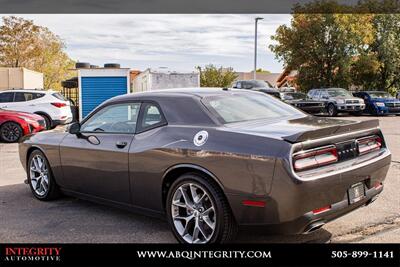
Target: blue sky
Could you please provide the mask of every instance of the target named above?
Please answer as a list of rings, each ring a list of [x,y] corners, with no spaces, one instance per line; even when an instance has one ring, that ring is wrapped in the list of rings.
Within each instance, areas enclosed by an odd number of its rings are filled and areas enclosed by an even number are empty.
[[[65,41],[68,53],[73,59],[98,65],[110,62],[118,62],[124,67],[143,70],[149,67],[154,69],[165,67],[172,71],[193,71],[195,66],[212,63],[218,66],[232,67],[237,71],[249,71],[253,69],[254,37],[254,18],[258,16],[265,18],[259,24],[258,67],[275,72],[281,72],[283,64],[276,60],[273,54],[267,47],[271,42],[270,37],[279,25],[290,23],[291,16],[286,14],[211,15],[203,14],[190,15],[148,14],[125,14],[121,15],[113,14],[98,15],[76,14],[56,14],[46,15],[39,14],[35,15],[15,15],[33,20],[38,25],[46,26]]]

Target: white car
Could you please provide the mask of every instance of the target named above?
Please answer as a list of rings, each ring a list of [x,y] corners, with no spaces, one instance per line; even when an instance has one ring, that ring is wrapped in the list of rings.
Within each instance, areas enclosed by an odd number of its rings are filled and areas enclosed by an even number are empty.
[[[61,124],[66,124],[72,122],[72,114],[70,104],[70,102],[59,93],[54,91],[38,90],[28,90],[23,89],[19,90],[9,90],[0,92],[0,109],[19,111],[33,113],[40,115],[45,119],[47,128],[49,129]]]

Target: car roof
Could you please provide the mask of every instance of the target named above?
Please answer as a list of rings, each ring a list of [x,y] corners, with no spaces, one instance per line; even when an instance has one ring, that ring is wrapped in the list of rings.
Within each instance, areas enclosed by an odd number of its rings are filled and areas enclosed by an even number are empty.
[[[164,89],[142,92],[137,92],[123,95],[112,98],[112,100],[121,100],[138,99],[142,99],[146,98],[151,99],[151,98],[170,97],[183,97],[202,98],[212,96],[224,95],[228,92],[243,93],[259,93],[259,92],[252,90],[235,89],[227,88],[203,87],[194,87],[192,88],[184,88]]]
[[[52,93],[56,92],[52,90],[36,89],[8,89],[10,90],[5,90],[0,92],[0,93],[5,92],[19,92],[36,93]]]

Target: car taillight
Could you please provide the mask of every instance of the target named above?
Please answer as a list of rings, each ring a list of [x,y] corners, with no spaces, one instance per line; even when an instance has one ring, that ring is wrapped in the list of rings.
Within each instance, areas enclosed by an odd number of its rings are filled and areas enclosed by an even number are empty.
[[[382,140],[381,138],[377,136],[372,136],[374,137],[368,137],[360,139],[357,140],[358,147],[358,151],[359,155],[363,155],[374,151],[380,150],[382,146]]]
[[[293,166],[296,171],[302,171],[308,169],[314,168],[330,164],[338,161],[338,157],[337,150],[335,146],[329,146],[300,152],[295,154],[293,158]]]
[[[61,103],[57,102],[58,103],[51,103],[52,105],[58,108],[64,107],[67,105],[65,103]]]

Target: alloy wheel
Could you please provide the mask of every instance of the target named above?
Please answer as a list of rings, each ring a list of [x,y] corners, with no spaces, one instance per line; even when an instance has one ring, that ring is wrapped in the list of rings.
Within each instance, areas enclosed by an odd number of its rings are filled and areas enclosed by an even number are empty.
[[[19,139],[21,135],[21,131],[17,124],[13,123],[8,123],[4,125],[3,126],[1,129],[1,137],[7,142],[15,142]]]
[[[213,236],[216,226],[216,211],[214,203],[205,189],[197,183],[184,183],[177,188],[172,198],[171,212],[174,226],[179,235],[188,243],[208,243]]]
[[[49,189],[49,176],[48,167],[46,162],[44,158],[40,155],[35,155],[32,159],[30,163],[30,180],[32,187],[34,191],[38,196],[42,196],[46,195]]]

